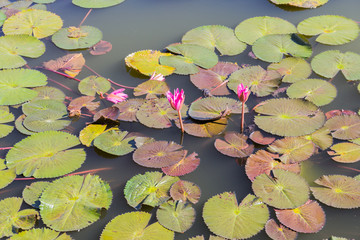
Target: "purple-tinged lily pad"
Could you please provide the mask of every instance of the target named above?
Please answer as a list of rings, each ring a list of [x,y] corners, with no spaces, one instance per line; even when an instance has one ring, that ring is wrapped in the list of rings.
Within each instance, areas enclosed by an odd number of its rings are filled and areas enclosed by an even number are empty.
[[[225,141],[220,139],[216,139],[214,144],[216,149],[223,154],[228,156],[240,158],[249,156],[253,151],[255,146],[251,145],[250,145],[246,142],[248,138],[246,135],[235,132],[226,132],[224,137]]]
[[[298,233],[287,228],[280,224],[280,225],[277,224],[274,219],[269,219],[271,220],[268,220],[265,226],[265,229],[266,233],[271,239],[276,240],[295,240],[297,237]]]
[[[162,170],[164,173],[170,176],[182,176],[184,175],[192,172],[199,166],[200,162],[200,158],[198,158],[198,154],[194,152],[191,154],[187,156],[186,157],[187,152],[186,150],[186,153],[182,159],[178,162],[173,165],[171,165],[167,167],[163,167]]]
[[[89,49],[90,54],[95,55],[103,55],[111,51],[112,49],[112,45],[111,43],[107,41],[102,40],[100,41]]]
[[[170,196],[176,201],[181,201],[186,202],[187,200],[194,204],[195,204],[199,201],[201,193],[200,187],[191,182],[182,180],[180,180],[175,183],[172,186],[170,190]]]
[[[94,122],[98,121],[100,119],[108,119],[113,121],[117,121],[120,113],[120,110],[115,106],[111,106],[113,107],[110,107],[102,109],[94,114],[93,118]]]
[[[134,96],[148,95],[145,97],[149,98],[153,97],[155,95],[165,95],[168,90],[169,92],[169,88],[166,82],[165,81],[149,80],[147,81],[142,83],[135,87],[134,92]]]
[[[117,103],[113,106],[115,106],[119,109],[120,113],[118,117],[118,120],[125,121],[133,122],[137,122],[136,114],[140,107],[142,105],[145,103],[145,99],[137,98],[133,98],[135,99],[129,99],[125,101]]]
[[[275,137],[269,137],[263,136],[263,134],[259,131],[255,131],[251,133],[249,137],[252,141],[258,144],[263,145],[268,145],[275,141]]]
[[[93,102],[94,99],[95,101],[95,97],[91,96],[82,96],[72,100],[68,106],[69,115],[70,117],[74,116],[78,116],[81,115],[81,109],[85,107],[86,108],[90,111],[92,111],[96,109],[100,106],[100,102]]]

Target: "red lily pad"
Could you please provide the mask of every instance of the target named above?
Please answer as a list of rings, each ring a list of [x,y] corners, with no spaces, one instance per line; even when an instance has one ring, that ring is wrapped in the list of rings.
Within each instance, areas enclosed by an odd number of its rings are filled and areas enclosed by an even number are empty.
[[[90,111],[92,111],[96,109],[100,106],[100,102],[93,102],[94,99],[95,101],[95,97],[91,96],[82,96],[72,100],[68,106],[69,115],[70,117],[74,116],[78,116],[81,115],[81,109],[85,107],[86,108]]]
[[[194,204],[196,204],[199,200],[201,193],[201,191],[199,187],[195,184],[191,182],[187,181],[180,180],[175,183],[172,186],[170,190],[170,195],[175,201],[180,200],[184,202],[189,201]]]
[[[111,106],[113,107],[110,107],[102,109],[96,113],[93,117],[93,121],[95,122],[102,118],[105,119],[109,119],[113,121],[117,121],[118,117],[119,117],[120,111],[116,106]]]
[[[186,154],[186,150],[179,150],[183,147],[173,142],[161,141],[157,141],[149,143],[143,145],[137,149],[135,151],[133,155],[133,160],[137,163],[142,166],[154,168],[161,168],[173,165],[182,160]]]
[[[357,115],[356,111],[355,113],[354,111],[341,109],[342,110],[337,109],[336,110],[332,110],[325,113],[326,117],[327,120],[335,116],[348,115]]]
[[[360,137],[360,116],[358,115],[342,115],[340,116],[335,116],[331,118],[325,123],[325,127],[326,127],[330,130],[333,137],[338,139],[345,140],[353,139],[358,138]]]
[[[184,175],[192,172],[199,166],[200,162],[200,158],[196,157],[198,156],[198,154],[194,152],[191,154],[187,156],[186,157],[187,152],[186,150],[186,153],[182,159],[178,162],[173,165],[171,165],[167,167],[163,167],[162,170],[166,175],[173,176],[182,176]]]
[[[254,145],[250,145],[246,142],[248,138],[246,135],[235,132],[227,132],[224,137],[225,141],[220,139],[216,139],[215,142],[215,148],[220,152],[225,155],[233,157],[237,157],[240,158],[248,156],[252,153],[254,149]]]
[[[81,72],[82,68],[85,64],[85,60],[81,52],[76,54],[68,54],[55,60],[51,60],[43,63],[43,66],[47,69],[55,71],[59,71],[60,70],[73,77],[77,75]]]
[[[267,137],[263,136],[263,134],[259,131],[255,131],[251,133],[249,137],[252,141],[258,144],[263,145],[268,145],[275,141],[275,137]]]
[[[333,160],[337,162],[348,163],[353,163],[359,161],[360,161],[360,145],[353,143],[347,142],[343,142],[345,143],[339,143],[332,146],[331,149],[333,151],[328,151],[327,153],[331,156]]]
[[[145,99],[135,98],[137,99],[129,99],[125,101],[117,103],[113,106],[115,106],[119,109],[120,113],[118,117],[119,120],[133,122],[137,122],[136,114],[140,107],[142,105],[145,103]]]
[[[112,45],[111,43],[107,41],[102,40],[100,41],[89,49],[90,54],[95,55],[103,55],[111,51],[112,49]]]
[[[266,224],[265,226],[265,230],[267,234],[271,239],[276,240],[295,240],[297,237],[298,233],[287,228],[280,224],[280,225],[277,224],[274,219],[269,219]]]

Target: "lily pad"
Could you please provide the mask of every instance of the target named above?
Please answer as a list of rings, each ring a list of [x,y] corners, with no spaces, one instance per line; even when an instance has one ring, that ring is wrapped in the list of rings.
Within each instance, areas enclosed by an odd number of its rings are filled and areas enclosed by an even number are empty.
[[[330,15],[322,15],[308,18],[302,21],[298,24],[297,29],[300,34],[312,36],[319,35],[316,39],[316,41],[324,44],[333,45],[339,45],[347,43],[354,40],[358,37],[360,31],[358,23],[348,18],[342,16]]]
[[[98,43],[91,47],[89,51],[91,55],[103,55],[111,51],[112,49],[112,45],[111,43],[107,41],[102,40],[98,42]]]
[[[221,133],[226,129],[227,125],[227,118],[223,117],[214,121],[197,121],[189,118],[185,118],[183,121],[184,128],[185,132],[191,135],[198,137],[212,137],[217,135]],[[180,125],[178,120],[174,121],[180,129]]]
[[[288,34],[297,32],[296,27],[291,23],[283,19],[277,17],[263,16],[255,17],[247,19],[241,22],[235,29],[235,34],[239,40],[245,42],[250,45],[254,44],[256,40],[264,36],[271,34]]]
[[[121,3],[125,1],[126,0],[72,0],[72,3],[80,7],[87,8],[104,8],[114,6]]]
[[[28,128],[27,130],[23,124],[23,122],[26,117],[26,115],[24,114],[20,115],[15,121],[15,126],[17,130],[21,133],[25,135],[31,135],[35,133],[36,133],[36,132],[28,130]]]
[[[328,2],[328,0],[269,0],[272,2],[276,4],[287,4],[291,6],[299,7],[304,8],[315,8],[320,6]]]
[[[37,178],[51,178],[61,176],[78,169],[85,160],[85,151],[82,149],[68,149],[77,145],[80,144],[78,138],[66,132],[49,131],[34,134],[26,138],[15,144],[13,148],[9,150],[6,156],[6,160],[8,168],[16,167],[16,174],[22,174],[26,177],[33,176]]]
[[[136,88],[135,86],[134,93],[133,91],[134,96],[139,96],[147,94],[147,98],[151,98],[151,96],[158,95],[165,95],[168,90],[169,92],[169,88],[166,82],[154,80],[149,80],[139,84]]]
[[[311,46],[301,38],[294,34],[290,35],[291,34],[276,34],[274,35],[267,35],[258,39],[253,45],[252,49],[256,57],[264,61],[269,62],[280,62],[284,55],[289,55],[293,57],[298,57],[307,58],[311,56],[312,52]]]
[[[24,119],[23,124],[28,130],[36,132],[40,132],[54,130],[52,131],[61,130],[70,125],[71,121],[69,120],[64,120],[63,118],[68,115],[61,112],[51,111],[53,110],[48,110],[46,111],[39,111],[35,112],[28,116]]]
[[[47,37],[52,35],[63,27],[63,22],[61,18],[57,15],[51,12],[42,10],[32,9],[27,9],[16,14],[10,17],[4,22],[3,29],[4,34],[7,35],[22,34],[31,35],[39,39]]]
[[[342,208],[349,209],[356,208],[360,207],[360,182],[353,178],[341,175],[325,175],[315,180],[315,183],[322,187],[310,187],[312,193],[316,199],[325,204],[337,208]]]
[[[183,158],[178,162],[174,164],[167,167],[163,167],[162,170],[166,175],[173,176],[181,176],[192,172],[199,166],[200,162],[200,158],[198,158],[198,154],[194,152],[191,154],[187,156],[187,150],[186,153]]]
[[[179,201],[186,202],[187,200],[194,204],[196,204],[199,200],[201,193],[201,191],[199,187],[195,184],[191,182],[182,180],[180,180],[175,183],[172,186],[170,190],[170,194],[172,198],[176,201]]]
[[[6,16],[3,12],[0,11],[0,28],[2,26],[7,17]]]
[[[47,77],[42,73],[36,70],[26,69],[10,69],[8,70],[0,70],[0,105],[13,105],[21,103],[30,100],[38,95],[38,92],[27,88],[32,87],[42,86],[47,84]]]
[[[319,204],[315,201],[309,200],[304,204],[294,209],[276,210],[275,208],[276,215],[280,222],[286,226],[298,232],[305,233],[315,233],[321,230],[325,224],[325,213]]]
[[[295,208],[300,206],[306,202],[309,198],[309,187],[306,181],[300,176],[295,173],[280,169],[275,169],[271,171],[273,172],[274,178],[266,174],[262,174],[256,177],[252,184],[252,188],[256,196],[260,197],[265,203],[276,208],[283,209],[291,208]]]
[[[146,212],[129,212],[124,214],[123,214],[116,217],[109,222],[104,229],[101,235],[100,240],[126,240],[135,239],[134,237],[135,235],[137,240],[146,240],[153,239],[170,240],[174,240],[174,232],[166,229],[157,222],[154,223],[148,226],[149,222],[151,218],[151,214]]]
[[[329,149],[333,150],[331,151],[326,152],[331,156],[333,160],[337,162],[348,163],[353,163],[359,161],[360,161],[360,145],[353,143],[347,142],[343,142],[345,143],[339,143],[334,145]]]
[[[269,137],[262,135],[264,134],[260,132],[262,131],[253,131],[249,136],[250,139],[254,142],[261,145],[268,145],[275,141],[275,137]]]
[[[339,50],[328,50],[330,51],[325,51],[317,55],[312,59],[311,64],[312,69],[318,74],[327,78],[333,78],[340,70],[343,74],[347,80],[360,80],[360,55],[356,53],[350,52],[341,53]]]
[[[195,74],[199,72],[199,68],[195,65],[193,60],[189,58],[177,55],[171,55],[169,56],[161,56],[159,59],[160,64],[175,68],[174,73],[178,74],[183,75]]]
[[[296,99],[278,98],[280,99],[272,99],[262,102],[261,105],[255,108],[255,112],[262,115],[255,116],[255,124],[264,131],[277,135],[284,136],[299,136],[309,134],[320,128],[325,123],[325,115],[313,103]]]
[[[226,141],[224,141],[220,139],[216,139],[214,144],[216,149],[223,154],[228,156],[240,158],[249,156],[253,151],[255,146],[251,145],[250,145],[246,142],[248,138],[246,135],[235,132],[226,132],[224,137]]]
[[[275,70],[279,72],[283,77],[282,82],[292,83],[297,82],[297,81],[306,79],[311,75],[312,71],[310,64],[305,60],[302,58],[288,57],[283,59],[278,63],[274,63],[270,64],[267,68],[269,70]]]
[[[236,93],[237,93],[237,88],[239,84],[243,84],[243,85],[248,87],[256,96],[260,97],[267,96],[274,92],[279,86],[281,82],[281,77],[280,73],[274,70],[265,70],[260,66],[252,66],[248,67],[242,68],[232,73],[229,78],[228,87]]]
[[[240,204],[238,204],[235,194],[230,192],[226,192],[217,195],[207,200],[208,201],[204,204],[203,213],[203,218],[210,231],[219,236],[231,239],[242,239],[249,238],[256,234],[264,228],[265,224],[269,217],[268,209],[266,205],[253,195],[249,194],[244,198]]]
[[[189,116],[194,119],[204,121],[211,120],[215,120],[228,115],[231,113],[241,113],[241,105],[242,103],[234,99],[229,98],[225,97],[207,97],[196,101],[191,104],[188,112]],[[245,108],[245,112],[248,112],[247,108]]]
[[[221,55],[231,55],[229,56],[238,55],[246,49],[246,44],[238,40],[234,33],[233,29],[224,26],[218,25],[208,25],[206,26],[201,26],[193,29],[187,32],[182,38],[182,43],[187,44],[194,44],[198,45],[203,46],[214,51],[215,47],[219,51]]]
[[[95,113],[93,117],[93,121],[96,122],[100,120],[100,121],[105,120],[103,121],[109,120],[113,121],[117,123],[117,120],[120,113],[119,109],[115,106],[110,106],[112,107],[105,108],[100,110]]]
[[[92,111],[96,109],[100,106],[100,102],[93,102],[94,99],[95,101],[95,97],[91,96],[82,96],[72,100],[68,106],[69,114],[70,117],[74,116],[78,116],[81,115],[81,109],[84,108],[89,109],[87,110]]]
[[[112,131],[107,131],[98,136],[94,139],[94,146],[105,152],[118,156],[122,156],[127,154],[131,152],[135,149],[129,142],[133,140],[135,138],[133,137],[127,137],[128,132],[126,131],[122,131],[110,130]]]
[[[328,148],[332,145],[333,141],[333,139],[331,135],[330,136],[330,131],[328,128],[324,127],[308,135],[304,136],[304,138],[310,141],[311,141],[322,150],[324,150]]]
[[[85,60],[81,52],[76,54],[68,54],[62,57],[52,60],[43,63],[43,66],[47,69],[53,71],[63,71],[68,75],[72,77],[76,76],[80,73],[82,69],[85,64]]]
[[[15,127],[5,124],[4,123],[14,122],[13,121],[15,120],[15,116],[10,112],[9,113],[9,109],[0,109],[0,138],[2,138],[6,136],[12,132],[14,128]]]
[[[139,174],[134,176],[129,180],[127,182],[124,189],[124,194],[128,204],[132,207],[136,208],[140,206],[141,208],[141,204],[148,205],[153,207],[158,206],[165,202],[170,198],[168,192],[172,184],[178,181],[180,179],[177,177],[165,176],[160,172],[146,172],[143,175]]]
[[[79,230],[90,225],[99,219],[101,214],[101,209],[107,209],[110,207],[112,200],[112,193],[109,185],[97,176],[89,174],[85,176],[80,176],[76,175],[64,177],[53,181],[43,192],[40,199],[40,212],[43,222],[49,227],[57,231],[70,231]]]
[[[36,181],[38,182],[34,182],[28,186],[25,187],[22,193],[23,198],[26,203],[31,206],[35,208],[39,208],[40,204],[40,197],[43,191],[49,186],[50,182],[44,181]]]
[[[14,181],[16,177],[15,169],[6,169],[6,167],[5,163],[3,159],[0,159],[0,189],[4,188]]]
[[[102,134],[105,130],[107,126],[106,125],[96,124],[90,124],[84,128],[80,131],[79,138],[82,144],[88,147],[90,147],[93,140],[98,136]]]
[[[61,102],[65,100],[65,94],[60,90],[56,88],[47,86],[40,86],[42,87],[37,87],[32,89],[38,92],[38,93],[37,97],[33,98],[32,100],[49,99],[58,100],[56,101],[61,101]]]
[[[99,94],[105,93],[111,89],[111,85],[109,81],[106,79],[102,77],[98,77],[93,75],[81,80],[81,81],[78,86],[79,91],[84,95],[93,96],[95,96],[95,94]]]
[[[52,240],[72,240],[72,238],[68,235],[65,233],[64,233],[60,235],[60,233],[50,229],[44,228],[34,228],[29,230],[21,232],[11,237],[9,240],[14,240],[33,239]]]
[[[150,76],[155,72],[164,76],[168,76],[174,72],[175,68],[173,67],[162,65],[159,64],[159,58],[162,56],[170,56],[173,54],[169,53],[161,53],[160,51],[154,50],[143,50],[129,54],[125,59],[125,62],[128,67],[133,68],[141,73],[145,75]]]
[[[118,117],[118,119],[122,121],[137,122],[136,114],[140,107],[142,105],[145,103],[145,99],[135,98],[133,99],[128,99],[125,101],[117,103],[116,104],[115,106],[119,109],[120,113]]]
[[[30,115],[35,114],[41,112],[45,112],[50,111],[55,112],[60,114],[58,115],[67,115],[67,109],[64,103],[60,101],[51,99],[43,99],[39,100],[33,100],[22,105],[22,110],[25,115]]]
[[[84,26],[76,27],[72,26],[70,27],[61,29],[52,35],[52,40],[55,45],[60,48],[68,50],[74,50],[88,48],[94,45],[99,42],[102,38],[102,32],[98,28],[90,26]]]
[[[189,229],[193,224],[195,220],[195,210],[190,204],[180,201],[174,202],[176,201],[169,201],[160,205],[156,213],[156,216],[160,224],[170,230],[177,232],[183,233]]]
[[[342,115],[340,116],[335,116],[326,121],[325,126],[326,127],[330,130],[333,137],[339,139],[346,140],[359,138],[360,136],[360,116],[358,115]]]
[[[271,239],[276,240],[295,240],[297,237],[298,233],[287,228],[280,224],[279,226],[273,219],[269,219],[271,220],[268,220],[265,226],[265,229],[266,233]]]

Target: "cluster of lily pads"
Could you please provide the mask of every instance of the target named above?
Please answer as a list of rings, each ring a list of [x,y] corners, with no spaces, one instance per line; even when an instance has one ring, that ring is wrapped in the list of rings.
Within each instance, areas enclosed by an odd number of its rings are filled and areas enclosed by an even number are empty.
[[[0,201],[0,236],[12,239],[32,238],[71,239],[69,235],[60,232],[80,230],[100,219],[102,209],[109,209],[113,198],[109,184],[96,175],[74,173],[86,160],[85,148],[73,148],[81,144],[87,147],[95,147],[111,155],[122,156],[132,153],[134,162],[144,167],[160,169],[135,176],[127,181],[124,192],[128,204],[138,210],[144,205],[156,208],[156,222],[149,225],[151,214],[141,210],[119,215],[106,225],[99,239],[174,239],[175,233],[182,233],[190,229],[196,219],[193,205],[199,201],[200,189],[196,184],[179,178],[194,171],[201,162],[196,152],[190,154],[178,144],[128,132],[119,128],[119,121],[138,122],[150,128],[163,129],[181,125],[177,114],[182,116],[185,134],[210,138],[223,133],[223,139],[217,138],[213,144],[219,152],[229,157],[246,159],[245,170],[254,190],[239,203],[234,192],[219,193],[206,201],[202,215],[205,223],[214,235],[209,239],[247,239],[264,229],[271,239],[295,239],[298,233],[317,233],[325,224],[325,213],[318,201],[331,207],[348,209],[360,207],[360,176],[324,175],[315,180],[317,187],[310,187],[300,173],[301,163],[320,151],[326,151],[333,160],[342,163],[352,163],[360,160],[360,113],[336,110],[324,113],[319,107],[329,104],[338,94],[330,80],[308,78],[313,71],[324,78],[333,78],[340,70],[348,81],[360,81],[360,55],[352,52],[342,53],[336,50],[325,51],[313,57],[310,63],[306,60],[313,54],[308,38],[317,35],[316,42],[328,45],[346,44],[359,36],[359,26],[355,21],[341,16],[327,15],[311,17],[302,21],[296,26],[281,18],[265,16],[246,19],[233,29],[218,25],[200,26],[185,33],[180,42],[168,45],[165,50],[142,50],[129,54],[125,59],[126,65],[146,76],[167,76],[171,74],[189,75],[190,81],[205,94],[188,106],[184,105],[178,114],[164,95],[170,90],[164,78],[153,77],[133,88],[133,95],[146,97],[126,99],[125,95],[112,106],[99,109],[102,105],[99,99],[111,99],[108,92],[115,87],[129,88],[95,73],[81,80],[75,78],[87,64],[81,53],[72,53],[45,63],[33,70],[27,63],[27,58],[37,58],[45,52],[44,38],[49,37],[57,47],[67,50],[89,50],[92,55],[104,54],[111,50],[111,43],[102,40],[101,30],[91,26],[71,26],[64,28],[60,17],[46,10],[46,4],[56,0],[0,1],[0,24],[3,34],[0,39],[0,137],[5,137],[16,129],[27,137],[15,144],[0,162],[0,188],[5,188],[19,175],[28,178],[38,179],[62,177],[51,181],[35,181],[24,189],[22,198],[10,197]],[[254,107],[256,129],[249,134],[225,131],[230,115],[250,111],[244,103],[226,95],[236,92],[239,84],[247,85],[252,94],[250,98],[267,98]],[[47,86],[47,76],[38,69],[55,73],[79,81],[78,90],[83,96],[71,100],[59,89]],[[234,56],[244,52],[250,44],[252,50],[250,56],[269,63],[268,68],[220,61],[221,56]],[[99,8],[117,5],[125,0],[72,0],[75,5],[86,8]],[[77,136],[67,132],[73,117],[92,117],[92,122],[82,129]],[[277,1],[273,3],[305,7],[317,7],[327,1]],[[273,219],[269,219],[269,207],[273,207],[280,225]],[[10,109],[21,106],[22,114],[16,118]],[[46,228],[32,228],[40,217]],[[23,201],[34,208],[20,210]],[[201,240],[204,236],[196,236],[188,240]],[[277,97],[285,92],[287,97]]]

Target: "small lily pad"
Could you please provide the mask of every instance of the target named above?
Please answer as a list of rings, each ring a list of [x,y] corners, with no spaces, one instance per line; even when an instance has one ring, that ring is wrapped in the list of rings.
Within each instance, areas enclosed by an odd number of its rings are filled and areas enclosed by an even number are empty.
[[[100,120],[100,121],[105,120],[103,121],[109,120],[113,121],[117,123],[117,120],[120,113],[119,109],[115,106],[110,106],[112,107],[105,108],[100,110],[95,113],[93,117],[93,121],[96,122]]]
[[[149,80],[140,84],[136,87],[135,88],[133,93],[135,97],[136,96],[147,95],[147,98],[150,98],[151,96],[158,95],[165,95],[168,90],[169,92],[169,88],[166,82],[154,80]]]
[[[330,136],[330,131],[328,128],[324,127],[308,135],[304,136],[304,138],[311,141],[322,150],[324,150],[328,148],[332,145],[333,141],[333,139],[331,135]]]
[[[340,116],[335,116],[326,121],[325,126],[326,127],[330,130],[333,137],[339,139],[346,140],[359,138],[360,136],[360,116],[358,115],[342,115]]]
[[[95,101],[95,97],[93,96],[82,96],[72,100],[68,106],[69,114],[70,117],[74,116],[78,116],[81,115],[81,109],[84,108],[89,109],[87,110],[92,111],[96,109],[100,106],[100,102],[93,102],[94,99]]]
[[[249,136],[250,139],[254,142],[261,145],[268,145],[275,141],[275,137],[269,137],[262,135],[264,134],[260,132],[262,131],[253,131]]]
[[[168,56],[161,56],[159,59],[160,64],[175,68],[174,73],[178,74],[183,75],[195,74],[199,72],[199,68],[195,65],[193,60],[189,58],[183,56],[175,55],[172,55]]]
[[[105,130],[107,126],[106,125],[96,124],[90,124],[84,128],[80,131],[79,138],[82,144],[88,147],[90,147],[93,140],[98,136],[102,134]]]
[[[114,6],[121,3],[125,1],[126,0],[72,0],[72,3],[80,7],[87,8],[104,8]]]
[[[17,130],[21,133],[25,135],[31,135],[37,132],[31,131],[29,130],[24,127],[23,122],[26,117],[26,115],[24,114],[20,115],[15,121],[15,126]]]
[[[72,240],[72,238],[68,235],[65,233],[64,233],[60,235],[60,233],[50,229],[44,228],[34,228],[29,230],[21,232],[11,237],[10,240],[14,240],[33,239],[52,240]]]
[[[133,140],[135,138],[133,137],[127,137],[125,136],[129,133],[126,131],[122,131],[110,130],[112,131],[107,131],[101,134],[94,139],[94,146],[105,152],[118,156],[122,156],[127,154],[131,152],[135,149],[129,142]]]
[[[186,202],[187,200],[194,204],[196,204],[199,200],[201,193],[201,191],[199,187],[195,184],[191,182],[182,180],[180,180],[175,183],[172,186],[170,190],[170,194],[172,198],[176,201],[179,201]]]
[[[162,170],[164,173],[170,176],[181,176],[192,172],[199,166],[200,162],[200,158],[198,158],[198,154],[194,152],[191,154],[187,156],[186,157],[187,152],[186,150],[186,153],[182,159],[178,162],[174,164],[167,167],[163,167]]]
[[[63,71],[68,75],[72,77],[76,76],[80,73],[82,69],[85,64],[85,60],[81,52],[76,54],[68,54],[62,57],[56,58],[58,59],[48,61],[43,63],[43,66],[47,69],[53,71]]]
[[[0,138],[2,138],[6,136],[12,132],[14,128],[14,127],[3,123],[7,123],[12,122],[15,120],[15,116],[10,112],[9,111],[8,107],[7,109],[0,109]]]
[[[276,4],[287,4],[291,6],[299,7],[304,8],[315,8],[320,6],[328,2],[328,0],[269,0],[272,2]]]
[[[266,233],[271,239],[276,240],[295,240],[297,237],[298,233],[287,228],[280,224],[279,226],[273,219],[269,219],[271,220],[268,220],[265,226],[265,229]]]
[[[128,99],[125,101],[114,104],[119,109],[120,113],[118,117],[118,119],[122,121],[137,122],[136,114],[140,107],[142,105],[145,103],[145,99],[137,98],[133,98],[135,99]]]
[[[305,60],[302,58],[288,57],[283,59],[278,63],[274,63],[270,64],[267,68],[269,70],[275,70],[279,72],[283,77],[282,82],[292,83],[297,82],[297,81],[306,79],[311,75],[312,71],[310,64]]]
[[[198,137],[212,137],[217,135],[221,133],[226,129],[227,125],[227,120],[226,116],[221,118],[213,121],[200,121],[194,120],[190,118],[185,118],[183,121],[184,129],[187,134],[192,135]],[[180,128],[179,120],[175,120],[176,125]]]
[[[90,48],[89,52],[93,55],[103,55],[111,51],[112,49],[112,45],[111,43],[107,41],[102,40]]]
[[[33,183],[25,187],[22,193],[23,198],[26,203],[31,206],[35,208],[39,208],[40,204],[40,197],[43,191],[49,186],[50,182],[44,181],[36,181],[38,182],[33,182]]]
[[[93,75],[81,80],[81,81],[78,86],[79,91],[84,95],[93,96],[95,96],[95,94],[99,94],[105,93],[111,89],[111,83],[106,79],[102,77],[98,77]]]
[[[353,163],[359,161],[360,161],[360,145],[354,143],[346,142],[342,142],[344,143],[339,143],[332,146],[330,147],[331,151],[326,152],[331,156],[333,160],[337,162],[348,163]]]
[[[214,144],[216,149],[223,154],[228,156],[240,158],[249,156],[253,151],[255,146],[251,145],[250,145],[246,142],[248,138],[246,135],[235,132],[226,132],[224,137],[226,141],[224,141],[220,139],[216,139]]]

